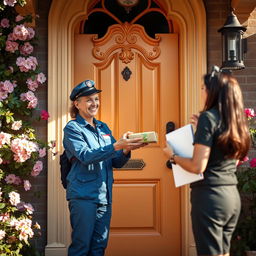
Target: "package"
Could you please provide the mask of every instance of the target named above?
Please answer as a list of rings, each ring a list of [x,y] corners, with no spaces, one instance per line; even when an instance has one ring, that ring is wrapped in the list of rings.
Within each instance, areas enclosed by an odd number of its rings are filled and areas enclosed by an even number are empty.
[[[129,139],[137,138],[141,138],[143,142],[148,143],[156,143],[158,140],[157,133],[153,131],[148,132],[134,133],[129,135]]]

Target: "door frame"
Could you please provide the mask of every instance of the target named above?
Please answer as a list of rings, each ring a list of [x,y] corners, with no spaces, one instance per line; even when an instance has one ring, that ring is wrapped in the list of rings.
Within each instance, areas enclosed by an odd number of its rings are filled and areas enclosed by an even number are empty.
[[[48,41],[48,110],[52,117],[48,122],[48,141],[56,141],[56,150],[62,153],[62,147],[63,129],[69,119],[69,96],[73,82],[73,64],[74,34],[76,24],[81,21],[86,17],[88,5],[93,1],[90,0],[53,0],[50,8],[48,24],[49,24]],[[181,1],[171,0],[157,0],[165,9],[168,17],[172,19],[177,26],[179,35],[179,70],[180,92],[180,115],[181,125],[188,123],[191,114],[199,111],[201,106],[200,90],[202,81],[202,77],[206,70],[207,65],[206,46],[206,15],[203,0],[185,0]],[[45,252],[46,256],[61,256],[66,255],[70,231],[70,227],[66,225],[69,215],[67,208],[67,203],[65,197],[65,192],[60,183],[59,158],[59,153],[56,157],[48,153],[48,195],[47,234],[47,244],[45,248]],[[182,256],[192,256],[196,255],[194,242],[191,230],[190,215],[189,188],[188,185],[181,188],[181,210],[182,214],[181,218],[182,236]]]

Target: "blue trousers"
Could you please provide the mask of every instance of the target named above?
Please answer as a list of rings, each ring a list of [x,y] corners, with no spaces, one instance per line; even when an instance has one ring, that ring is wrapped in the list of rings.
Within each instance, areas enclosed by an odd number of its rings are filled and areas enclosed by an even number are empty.
[[[95,203],[88,201],[80,199],[73,199],[69,201],[70,218],[72,229],[72,241],[69,247],[68,252],[68,256],[103,256],[108,242],[110,225],[111,213],[111,205],[99,205]]]

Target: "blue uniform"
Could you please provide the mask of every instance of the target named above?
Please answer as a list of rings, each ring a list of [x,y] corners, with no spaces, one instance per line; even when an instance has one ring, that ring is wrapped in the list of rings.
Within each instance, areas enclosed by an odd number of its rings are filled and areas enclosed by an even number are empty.
[[[64,128],[64,137],[63,144],[69,159],[75,157],[72,163],[72,167],[67,177],[67,191],[66,196],[69,203],[70,214],[72,229],[72,242],[69,248],[68,256],[103,256],[107,245],[111,214],[113,174],[112,167],[121,168],[128,160],[131,155],[124,155],[122,151],[115,151],[113,145],[115,141],[108,126],[104,123],[94,119],[95,129],[84,119],[78,114],[75,120],[70,121]]]

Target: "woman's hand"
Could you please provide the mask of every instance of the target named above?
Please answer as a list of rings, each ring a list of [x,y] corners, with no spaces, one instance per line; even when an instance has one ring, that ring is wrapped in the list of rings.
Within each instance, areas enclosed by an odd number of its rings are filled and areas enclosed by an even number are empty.
[[[170,159],[173,155],[173,150],[170,146],[169,144],[168,146],[166,142],[166,146],[167,147],[163,148],[163,150],[166,156]]]
[[[191,120],[191,124],[195,126],[196,127],[197,127],[198,119],[199,119],[199,115],[197,114],[193,114],[190,119]]]

